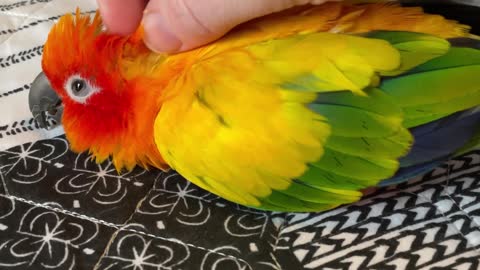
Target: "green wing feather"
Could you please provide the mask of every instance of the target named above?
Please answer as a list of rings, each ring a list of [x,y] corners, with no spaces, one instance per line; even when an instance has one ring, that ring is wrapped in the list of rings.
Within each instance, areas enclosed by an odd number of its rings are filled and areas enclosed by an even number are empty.
[[[477,86],[471,85],[475,73],[480,74],[476,67],[469,66],[468,62],[475,66],[479,61],[471,58],[473,54],[472,49],[464,49],[450,48],[449,42],[443,39],[423,34],[416,33],[377,31],[365,35],[370,38],[386,40],[398,50],[401,56],[401,64],[397,70],[380,72],[384,77],[379,87],[368,87],[364,89],[366,96],[356,95],[349,91],[319,93],[317,99],[309,105],[311,109],[325,117],[332,128],[331,134],[325,144],[325,152],[321,159],[309,164],[308,170],[301,176],[285,191],[275,191],[266,199],[264,207],[276,210],[288,210],[307,211],[327,209],[339,204],[350,202],[353,198],[334,192],[340,190],[358,190],[375,185],[380,181],[393,176],[399,167],[398,159],[408,153],[413,139],[407,128],[435,120],[451,113],[478,105],[480,92]],[[325,190],[333,192],[335,197],[325,195]],[[469,61],[458,61],[459,56]],[[456,62],[458,67],[452,70]]]
[[[452,48],[444,55],[434,59],[413,69],[403,76],[395,78],[388,79],[383,82],[381,88],[389,95],[396,99],[399,105],[405,113],[405,127],[414,127],[440,118],[458,111],[473,107],[479,104],[480,96],[480,89],[477,78],[480,73],[480,51],[475,49],[467,48]]]

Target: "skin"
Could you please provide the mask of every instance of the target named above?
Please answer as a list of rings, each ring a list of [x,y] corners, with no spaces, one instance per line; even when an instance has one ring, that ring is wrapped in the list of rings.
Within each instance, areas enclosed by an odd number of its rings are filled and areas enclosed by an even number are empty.
[[[143,21],[145,32],[144,43],[152,50],[158,52],[174,53],[189,50],[209,43],[219,38],[237,25],[252,19],[300,5],[311,4],[320,4],[330,1],[341,1],[339,0],[149,0],[124,0],[120,1],[116,0],[97,0],[102,17],[108,30],[113,33],[127,35],[133,32]]]

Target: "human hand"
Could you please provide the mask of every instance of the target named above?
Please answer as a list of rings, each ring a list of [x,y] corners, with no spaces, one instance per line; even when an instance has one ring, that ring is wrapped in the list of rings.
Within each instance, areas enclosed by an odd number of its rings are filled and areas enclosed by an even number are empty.
[[[173,53],[191,49],[201,46],[217,39],[237,25],[252,19],[300,5],[311,4],[321,4],[328,1],[340,1],[338,0],[149,0],[97,0],[101,15],[109,32],[125,35],[134,32],[143,19],[145,33],[144,40],[148,47],[154,51]]]

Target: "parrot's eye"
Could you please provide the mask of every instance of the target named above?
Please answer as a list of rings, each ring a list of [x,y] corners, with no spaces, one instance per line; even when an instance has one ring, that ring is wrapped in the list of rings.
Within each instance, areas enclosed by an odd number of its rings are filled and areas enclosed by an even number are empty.
[[[78,79],[77,79],[72,82],[71,87],[74,92],[77,93],[81,92],[85,87],[86,85],[85,81]]]
[[[74,100],[80,103],[86,103],[88,97],[97,92],[98,92],[98,88],[92,85],[92,83],[78,75],[72,75],[67,81],[65,85],[65,88],[69,96]]]

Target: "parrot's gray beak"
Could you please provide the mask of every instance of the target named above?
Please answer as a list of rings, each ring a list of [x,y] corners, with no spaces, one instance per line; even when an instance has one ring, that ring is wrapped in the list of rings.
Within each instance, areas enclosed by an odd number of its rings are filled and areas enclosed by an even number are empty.
[[[63,111],[63,106],[61,100],[56,93],[51,87],[49,82],[47,78],[42,71],[35,79],[32,84],[29,94],[29,104],[30,110],[36,122],[38,123],[39,127],[49,130],[54,128],[60,124]]]

